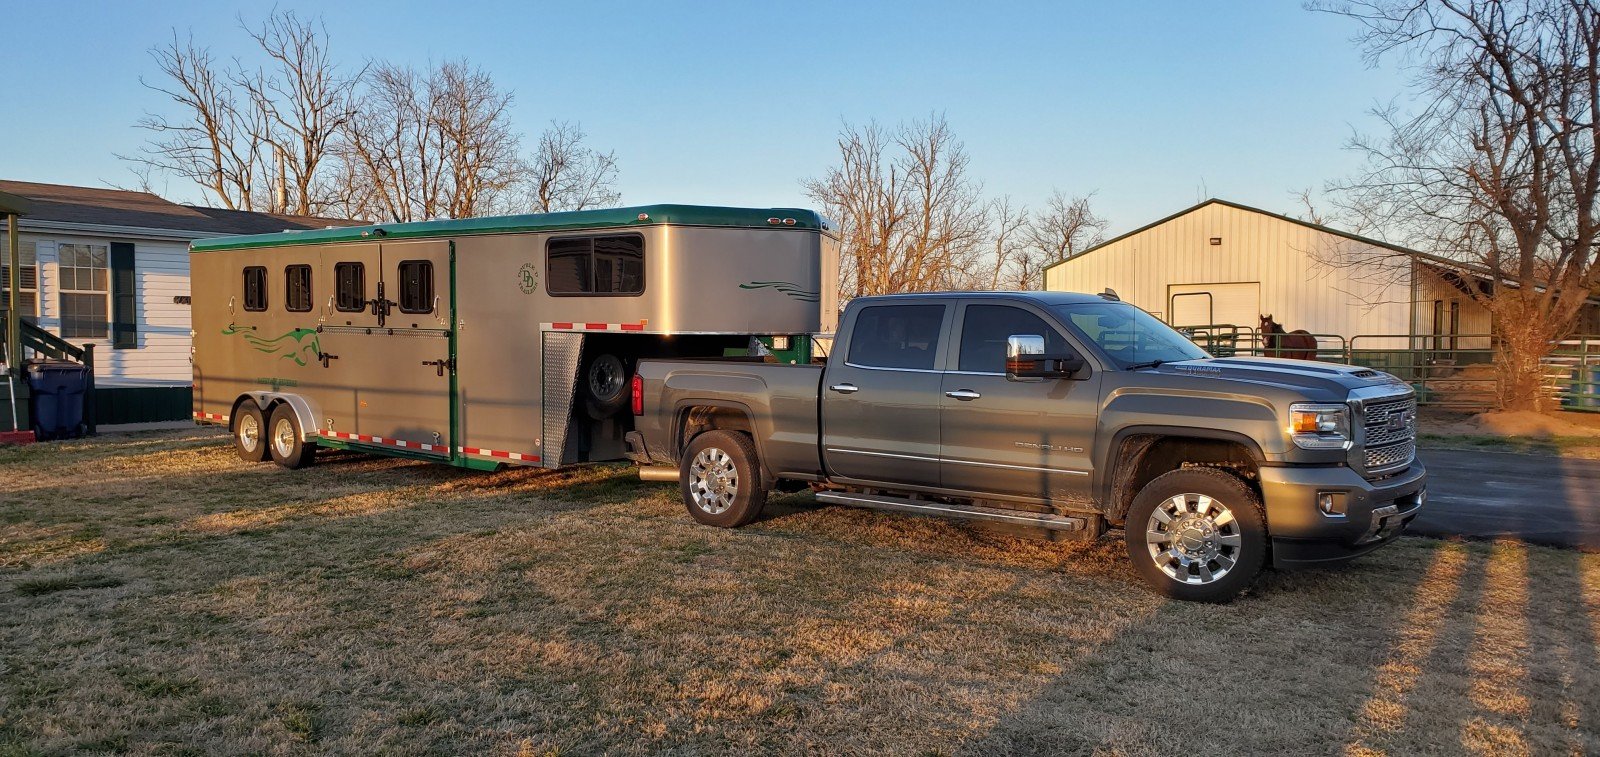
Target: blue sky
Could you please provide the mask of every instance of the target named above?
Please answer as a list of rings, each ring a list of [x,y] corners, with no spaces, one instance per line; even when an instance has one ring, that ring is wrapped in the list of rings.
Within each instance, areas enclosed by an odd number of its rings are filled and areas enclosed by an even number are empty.
[[[516,126],[531,137],[551,118],[581,121],[594,145],[618,153],[624,201],[809,206],[798,183],[833,164],[841,121],[898,123],[942,111],[966,146],[987,192],[1036,206],[1056,187],[1071,193],[1097,192],[1097,205],[1120,232],[1143,224],[1212,195],[1292,214],[1294,193],[1352,173],[1360,158],[1343,147],[1353,129],[1372,128],[1367,109],[1403,94],[1404,76],[1392,67],[1368,68],[1348,40],[1354,28],[1344,19],[1307,12],[1290,0],[1218,3],[1171,2],[1121,3],[820,2],[811,4],[566,2],[384,2],[282,3],[278,7],[324,17],[336,56],[355,66],[375,57],[416,64],[466,56],[515,93]],[[250,53],[236,17],[258,21],[272,6],[221,2],[86,3],[64,2],[10,4],[2,59],[10,77],[0,120],[0,178],[97,186],[133,180],[115,154],[135,152],[145,135],[131,126],[144,112],[167,106],[137,81],[154,73],[147,51],[176,29],[210,45],[220,58]],[[172,199],[199,201],[199,191],[175,181],[164,186]]]

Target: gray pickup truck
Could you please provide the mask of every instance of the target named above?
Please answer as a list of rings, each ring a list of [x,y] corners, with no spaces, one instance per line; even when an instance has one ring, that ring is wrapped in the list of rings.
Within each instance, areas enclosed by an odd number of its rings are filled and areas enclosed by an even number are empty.
[[[1249,586],[1262,568],[1324,564],[1360,556],[1395,538],[1418,513],[1425,498],[1425,470],[1415,458],[1416,400],[1411,388],[1388,374],[1360,367],[1286,359],[1213,357],[1145,311],[1105,294],[1029,293],[945,293],[864,297],[851,301],[830,355],[822,364],[785,365],[750,359],[640,361],[633,383],[635,428],[625,439],[645,478],[679,481],[689,513],[702,524],[733,528],[753,521],[773,489],[812,488],[821,502],[1051,529],[1089,540],[1120,524],[1134,568],[1158,591],[1185,600],[1227,601]]]

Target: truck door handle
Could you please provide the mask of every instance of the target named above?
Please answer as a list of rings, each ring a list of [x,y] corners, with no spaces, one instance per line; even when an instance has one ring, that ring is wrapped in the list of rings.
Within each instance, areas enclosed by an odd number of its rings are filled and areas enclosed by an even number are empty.
[[[972,390],[963,389],[945,392],[945,396],[959,400],[968,401],[980,398],[981,394]]]
[[[829,386],[830,390],[845,394],[850,394],[859,391],[859,388],[852,384],[846,383],[842,383]]]

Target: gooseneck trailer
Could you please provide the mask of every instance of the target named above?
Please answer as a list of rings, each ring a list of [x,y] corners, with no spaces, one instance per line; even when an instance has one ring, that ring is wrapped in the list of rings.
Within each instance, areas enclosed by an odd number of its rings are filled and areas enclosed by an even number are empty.
[[[317,447],[355,449],[482,469],[508,464],[546,467],[624,458],[632,371],[641,358],[760,354],[784,362],[809,363],[813,334],[833,330],[837,316],[838,239],[825,220],[810,210],[656,205],[629,208],[340,228],[202,240],[191,245],[195,421],[229,426],[241,457],[297,467],[310,463]]]

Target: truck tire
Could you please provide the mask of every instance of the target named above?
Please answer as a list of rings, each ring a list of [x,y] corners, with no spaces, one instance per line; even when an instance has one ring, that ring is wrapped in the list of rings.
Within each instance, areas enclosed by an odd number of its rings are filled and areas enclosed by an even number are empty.
[[[685,504],[692,518],[703,524],[725,528],[735,528],[748,524],[757,518],[766,502],[767,493],[762,486],[758,457],[753,441],[747,434],[725,430],[712,430],[696,436],[687,447],[680,461],[680,487]]]
[[[292,408],[286,404],[279,404],[271,414],[268,426],[268,445],[273,461],[286,468],[299,469],[311,465],[314,461],[315,445],[303,441],[299,422]]]
[[[585,399],[585,409],[593,419],[602,420],[617,414],[627,404],[630,378],[627,367],[623,360],[610,353],[603,353],[590,360],[582,371],[580,378],[583,395]]]
[[[1138,574],[1160,593],[1183,601],[1226,603],[1250,586],[1267,560],[1268,537],[1261,499],[1239,478],[1219,469],[1189,468],[1162,474],[1139,491],[1131,505],[1125,525],[1128,553]]]
[[[232,420],[233,441],[239,456],[243,461],[251,463],[260,463],[268,460],[267,425],[259,406],[252,399],[245,399],[235,410]]]

